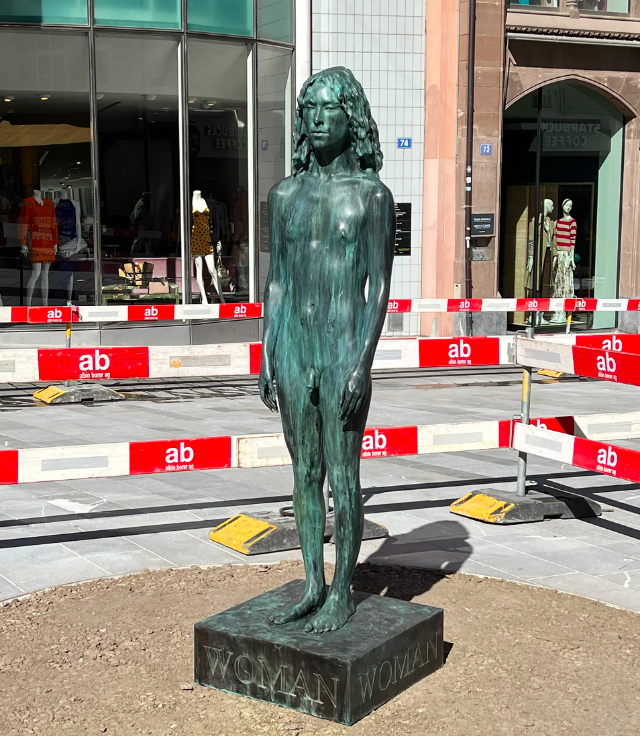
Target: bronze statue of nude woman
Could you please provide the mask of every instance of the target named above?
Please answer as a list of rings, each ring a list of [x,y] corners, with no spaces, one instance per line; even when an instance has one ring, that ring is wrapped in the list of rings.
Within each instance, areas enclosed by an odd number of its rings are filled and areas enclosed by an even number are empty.
[[[377,176],[383,164],[378,134],[363,88],[348,69],[335,66],[307,79],[298,98],[294,140],[293,175],[271,188],[268,205],[272,250],[264,301],[265,312],[260,390],[263,402],[272,410],[281,412],[285,440],[293,461],[294,485],[293,502],[306,573],[306,590],[297,604],[270,617],[275,624],[283,624],[313,613],[304,630],[319,633],[340,629],[355,611],[350,586],[362,539],[364,513],[360,482],[360,454],[371,397],[371,368],[387,309],[395,239],[395,212],[392,194]],[[334,498],[336,558],[335,576],[327,593],[323,565],[325,515],[323,484],[327,472]]]

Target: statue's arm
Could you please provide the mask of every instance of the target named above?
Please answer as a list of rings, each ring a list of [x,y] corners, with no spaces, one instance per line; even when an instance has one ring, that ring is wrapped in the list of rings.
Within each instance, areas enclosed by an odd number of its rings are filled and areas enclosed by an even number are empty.
[[[366,253],[369,283],[367,302],[363,327],[360,363],[369,371],[373,362],[376,348],[384,323],[388,308],[389,293],[395,245],[396,219],[393,197],[385,186],[373,196],[370,216],[367,226]]]
[[[387,312],[392,267],[394,254],[396,222],[395,211],[392,195],[386,187],[380,187],[372,195],[368,210],[369,215],[366,226],[365,246],[369,284],[360,345],[355,366],[349,370],[341,396],[341,418],[346,422],[359,412],[368,394],[370,382],[370,373],[377,345]]]
[[[261,373],[259,381],[262,400],[272,411],[277,411],[277,400],[273,381],[275,373],[274,359],[275,348],[282,319],[283,301],[286,289],[286,282],[284,270],[285,263],[283,238],[282,215],[282,199],[277,186],[270,191],[268,199],[268,212],[271,247],[270,265],[264,293],[264,327],[262,345],[262,356]]]

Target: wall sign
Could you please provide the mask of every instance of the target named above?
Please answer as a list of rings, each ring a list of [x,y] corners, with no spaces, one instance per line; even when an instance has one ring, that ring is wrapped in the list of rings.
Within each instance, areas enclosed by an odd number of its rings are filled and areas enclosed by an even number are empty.
[[[411,149],[412,147],[412,138],[398,138],[397,141],[397,148],[400,149]]]
[[[493,236],[495,233],[495,213],[489,213],[487,214],[472,214],[471,219],[471,237],[486,236]]]
[[[488,156],[493,154],[493,145],[491,144],[481,144],[480,147],[480,155],[484,155]]]
[[[412,205],[409,203],[395,203],[396,219],[395,256],[411,256],[411,211]]]

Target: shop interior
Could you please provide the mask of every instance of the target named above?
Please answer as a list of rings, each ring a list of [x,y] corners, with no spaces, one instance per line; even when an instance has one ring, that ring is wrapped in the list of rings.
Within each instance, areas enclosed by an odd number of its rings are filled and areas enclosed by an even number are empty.
[[[623,139],[623,115],[599,94],[583,85],[557,82],[525,96],[506,110],[504,119],[500,272],[500,293],[505,297],[609,298],[617,296]],[[615,324],[615,315],[606,313],[577,313],[572,316],[571,329],[612,328]],[[537,325],[542,331],[565,331],[569,315],[561,312],[540,314]],[[509,314],[511,329],[521,329],[529,319],[525,313]],[[539,157],[538,201],[536,207],[536,160],[538,156],[538,123],[542,144]]]

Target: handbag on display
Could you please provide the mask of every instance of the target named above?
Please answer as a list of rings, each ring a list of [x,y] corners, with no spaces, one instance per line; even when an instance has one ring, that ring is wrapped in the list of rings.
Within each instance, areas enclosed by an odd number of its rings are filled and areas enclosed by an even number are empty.
[[[58,251],[63,258],[68,259],[89,247],[87,243],[82,237],[75,237],[64,243],[58,245]]]

